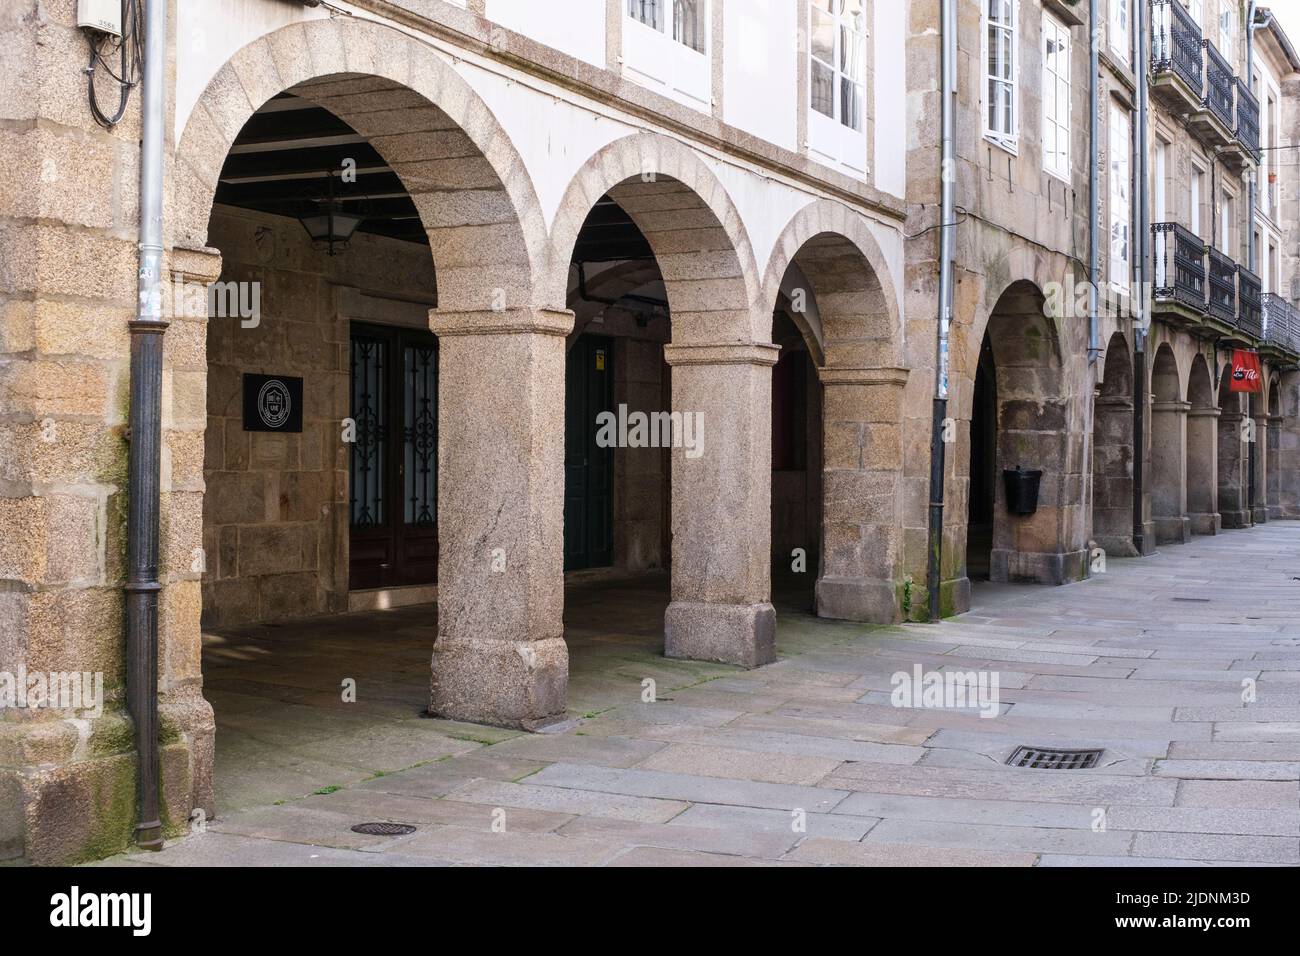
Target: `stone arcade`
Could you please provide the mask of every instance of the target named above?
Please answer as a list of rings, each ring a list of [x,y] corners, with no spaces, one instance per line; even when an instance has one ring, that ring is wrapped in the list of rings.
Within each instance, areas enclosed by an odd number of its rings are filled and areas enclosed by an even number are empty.
[[[212,819],[218,722],[204,690],[205,632],[419,603],[435,623],[428,699],[409,703],[458,721],[534,730],[564,717],[571,666],[564,619],[566,572],[664,575],[663,654],[753,668],[776,660],[780,624],[772,589],[789,583],[792,550],[808,558],[795,583],[820,617],[882,625],[924,616],[938,269],[938,2],[731,0],[684,4],[668,30],[613,0],[574,0],[562,24],[535,5],[483,0],[341,0],[315,7],[282,0],[174,3],[169,25],[163,287],[172,291],[163,355],[158,689],[164,830],[177,837],[196,809]],[[1048,293],[1088,272],[1088,32],[1071,3],[1010,2],[1011,22],[986,24],[983,2],[959,0],[958,239],[941,571],[943,613],[968,610],[973,578],[1064,584],[1088,576],[1092,551],[1134,556],[1199,535],[1300,515],[1300,318],[1294,304],[1295,197],[1262,172],[1259,136],[1294,139],[1298,60],[1277,25],[1259,30],[1248,62],[1244,3],[1217,2],[1241,26],[1194,78],[1138,48],[1153,81],[1152,328],[1137,336],[1131,308],[1103,311],[1091,355],[1087,310],[1054,308]],[[136,303],[140,110],[137,96],[119,125],[101,130],[85,105],[84,50],[72,0],[20,0],[0,13],[0,48],[8,65],[0,138],[19,166],[0,193],[0,669],[103,674],[103,714],[84,721],[74,709],[0,714],[0,857],[50,863],[91,859],[125,849],[134,829],[136,757],[124,697],[123,604],[130,326]],[[1139,250],[1131,191],[1133,56],[1112,32],[1101,67],[1103,282],[1128,291]],[[244,429],[241,382],[259,373],[303,380],[302,431]],[[986,104],[982,45],[989,29],[1004,30],[1016,47],[1013,120]],[[1019,465],[1043,471],[1036,513],[1010,514],[1001,472]],[[1260,352],[1264,390],[1247,398],[1229,388],[1231,350]],[[313,240],[301,222],[324,211],[361,220],[345,247]],[[671,441],[632,441],[632,417],[662,426]],[[791,43],[811,31],[855,53]],[[1227,108],[1205,97],[1207,81],[1230,91]],[[596,437],[612,415],[618,441]]]

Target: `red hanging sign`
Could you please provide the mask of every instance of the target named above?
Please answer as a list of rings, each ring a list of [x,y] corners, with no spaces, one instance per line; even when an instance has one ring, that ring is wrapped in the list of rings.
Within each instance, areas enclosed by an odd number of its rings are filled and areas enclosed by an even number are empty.
[[[1259,357],[1256,351],[1234,350],[1232,357],[1232,369],[1230,391],[1235,392],[1260,393],[1262,389],[1262,377]]]

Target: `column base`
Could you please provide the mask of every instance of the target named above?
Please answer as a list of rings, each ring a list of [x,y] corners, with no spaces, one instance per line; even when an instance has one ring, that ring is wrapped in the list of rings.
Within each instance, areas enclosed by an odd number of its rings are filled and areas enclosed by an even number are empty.
[[[941,581],[940,586],[940,612],[943,617],[947,617],[968,612],[971,608],[971,601],[972,587],[970,579],[964,575],[960,577]]]
[[[1195,513],[1187,515],[1190,521],[1192,535],[1217,535],[1221,529],[1221,516],[1217,513]]]
[[[665,657],[717,662],[753,668],[775,661],[775,642],[776,616],[774,607],[769,603],[738,605],[673,601],[665,612]]]
[[[1103,535],[1094,537],[1093,544],[1104,551],[1107,557],[1139,557],[1140,553],[1134,543],[1133,536],[1129,535]]]
[[[1184,544],[1190,540],[1191,532],[1191,524],[1189,516],[1158,516],[1154,519],[1155,529],[1155,537],[1157,545]]]
[[[444,718],[531,731],[548,719],[562,715],[565,711],[568,677],[568,654],[564,638],[550,638],[534,641],[507,641],[486,639],[441,637],[434,645],[429,713]]]
[[[1244,510],[1221,511],[1221,528],[1228,529],[1241,529],[1251,526],[1250,513]]]
[[[821,618],[880,624],[898,623],[901,619],[896,587],[889,582],[840,577],[823,577],[816,582],[815,599],[816,614]],[[921,588],[914,590],[913,603],[924,596]]]
[[[0,753],[22,755],[29,765],[0,768],[0,861],[19,860],[33,865],[66,866],[99,859],[129,850],[137,838],[137,764],[130,718],[124,710],[106,708],[99,717],[0,723]],[[183,699],[160,700],[159,813],[165,838],[181,837],[190,831],[194,809],[202,809],[205,822],[213,820],[212,763],[214,733],[211,708],[196,690]]]
[[[1134,546],[1140,556],[1148,556],[1156,552],[1156,535],[1154,521],[1147,521],[1143,524],[1141,540],[1134,540]]]
[[[1254,524],[1263,524],[1267,522],[1268,518],[1268,509],[1263,506],[1255,506],[1252,510],[1252,519]]]
[[[1023,552],[1006,549],[993,549],[990,558],[990,580],[999,583],[1023,582],[1057,585],[1081,580],[1086,577],[1088,552],[1083,550],[1065,553],[1045,553]]]

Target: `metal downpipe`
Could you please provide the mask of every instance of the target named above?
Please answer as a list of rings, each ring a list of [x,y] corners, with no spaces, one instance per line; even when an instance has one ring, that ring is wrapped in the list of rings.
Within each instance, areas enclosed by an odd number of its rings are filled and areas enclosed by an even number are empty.
[[[1148,112],[1149,46],[1147,42],[1147,6],[1137,2],[1135,22],[1135,54],[1137,88],[1136,168],[1137,232],[1136,293],[1129,298],[1134,307],[1134,457],[1133,545],[1140,555],[1144,553],[1145,543],[1144,499],[1145,493],[1145,417],[1147,401],[1146,376],[1146,339],[1151,319],[1147,309],[1148,272],[1147,265],[1150,249],[1149,181],[1148,170]]]
[[[167,0],[146,0],[142,104],[138,303],[136,318],[130,322],[131,358],[129,442],[126,616],[127,701],[134,725],[135,745],[138,756],[136,842],[143,848],[161,849],[163,835],[159,812],[158,683],[158,633],[161,398],[164,321],[161,309],[162,234]]]
[[[938,310],[935,387],[932,416],[929,520],[927,559],[927,589],[929,620],[938,621],[941,617],[941,586],[946,457],[944,437],[949,385],[949,338],[953,309],[953,267],[955,248],[955,134],[957,29],[956,0],[941,0],[941,119],[942,133],[940,178],[941,188],[940,221],[940,284]]]

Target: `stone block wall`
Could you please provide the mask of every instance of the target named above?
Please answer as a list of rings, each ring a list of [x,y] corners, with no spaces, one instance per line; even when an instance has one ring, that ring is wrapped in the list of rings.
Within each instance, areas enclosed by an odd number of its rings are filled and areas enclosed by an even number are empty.
[[[214,627],[308,616],[346,610],[348,586],[348,446],[343,440],[343,419],[349,415],[349,318],[363,318],[340,301],[341,290],[365,286],[395,298],[433,300],[433,270],[427,247],[358,233],[347,248],[333,256],[314,248],[297,220],[218,206],[211,223],[210,241],[222,251],[222,281],[260,283],[261,314],[256,327],[245,327],[238,318],[214,318],[209,322],[207,416],[203,468],[207,492],[203,514],[203,546],[208,565],[203,580],[203,625]],[[245,431],[242,418],[242,378],[245,373],[286,375],[303,378],[303,425],[301,434]]]

